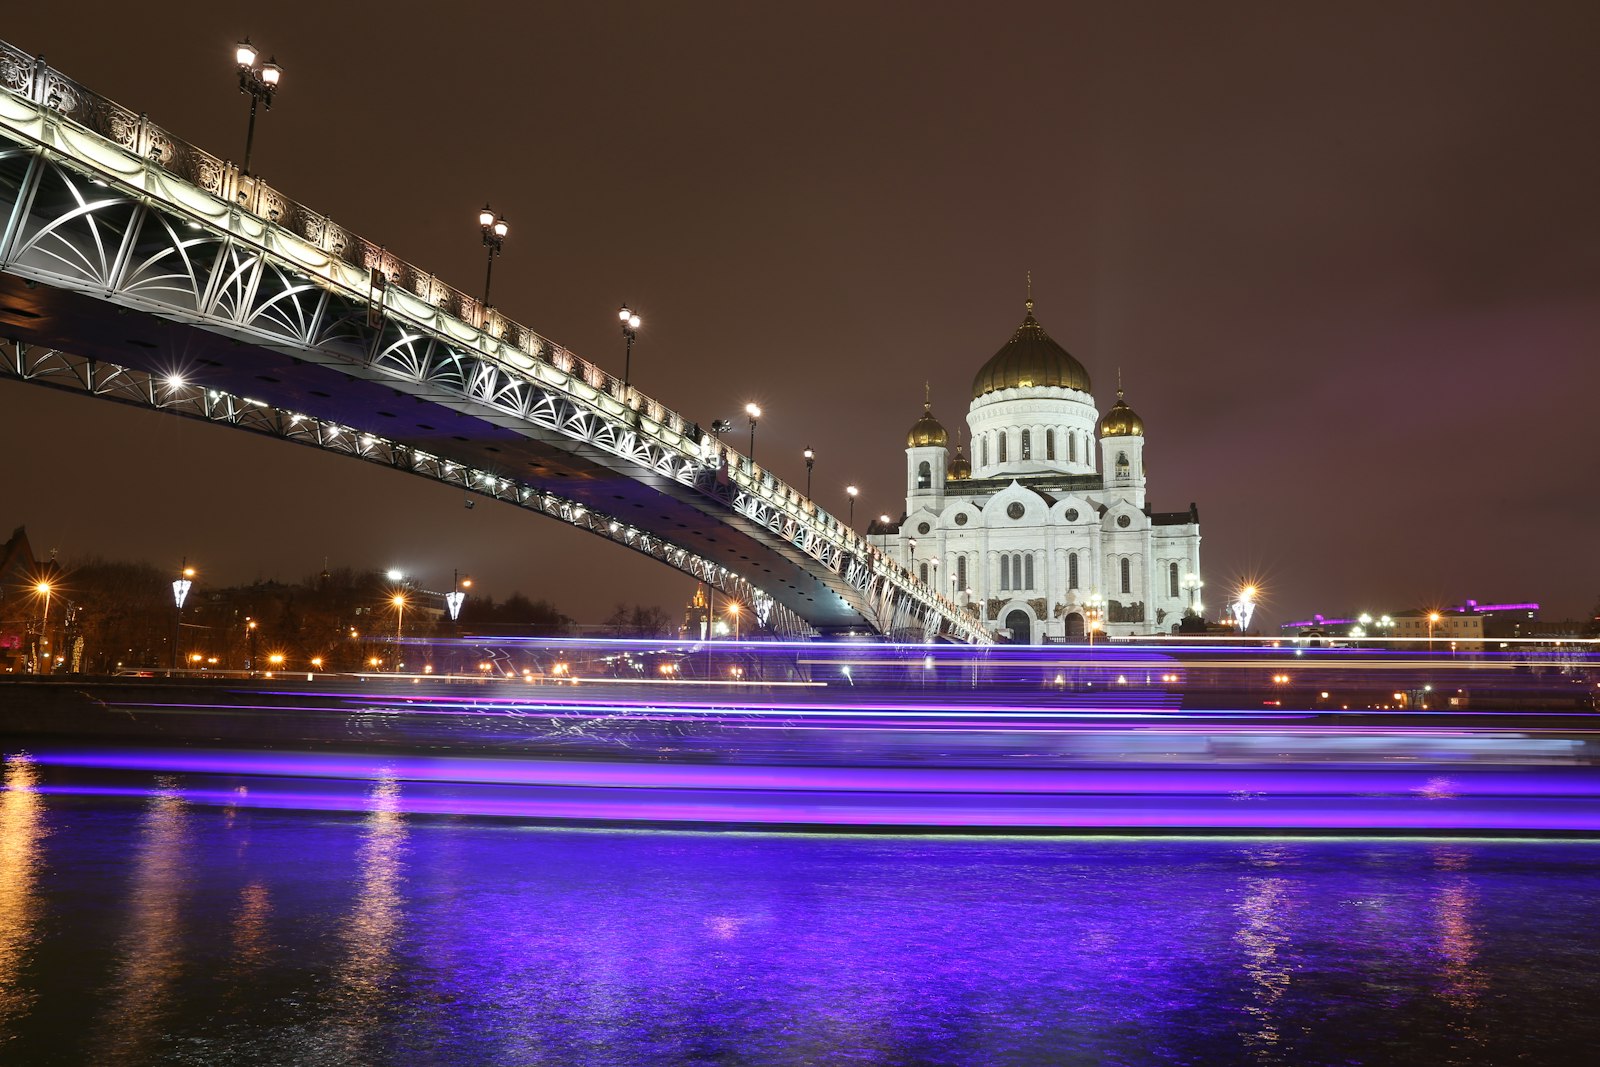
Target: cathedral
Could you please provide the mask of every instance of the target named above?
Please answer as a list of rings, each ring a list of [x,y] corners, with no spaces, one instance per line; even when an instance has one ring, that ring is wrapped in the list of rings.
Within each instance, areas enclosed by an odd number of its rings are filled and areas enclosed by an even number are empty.
[[[927,405],[907,435],[907,492],[904,519],[870,528],[907,568],[981,617],[992,631],[1019,644],[1083,640],[1091,632],[1130,637],[1175,632],[1187,609],[1198,608],[1200,538],[1197,507],[1180,512],[1153,512],[1146,500],[1145,425],[1117,390],[1117,402],[1100,417],[1086,368],[1043,330],[1028,299],[1026,316],[1009,341],[976,373],[967,417],[971,459],[960,442],[951,456],[949,434]]]

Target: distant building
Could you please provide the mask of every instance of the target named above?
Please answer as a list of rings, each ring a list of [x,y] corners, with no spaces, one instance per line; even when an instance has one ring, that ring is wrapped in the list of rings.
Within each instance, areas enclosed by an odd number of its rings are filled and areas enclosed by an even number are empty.
[[[1497,603],[1482,604],[1469,598],[1462,603],[1436,609],[1412,608],[1381,615],[1368,613],[1352,616],[1327,616],[1317,614],[1308,619],[1294,620],[1281,624],[1281,631],[1285,637],[1323,636],[1333,638],[1403,639],[1408,642],[1453,642],[1458,651],[1480,651],[1485,640],[1547,636],[1538,622],[1539,604],[1534,602]]]
[[[1114,636],[1173,633],[1197,597],[1200,535],[1196,506],[1177,512],[1153,512],[1146,500],[1145,425],[1119,394],[1116,403],[1101,417],[1084,366],[1043,331],[1028,299],[1024,319],[1011,338],[977,371],[966,421],[974,453],[970,460],[959,443],[951,457],[949,435],[927,405],[906,438],[907,486],[905,517],[898,523],[873,523],[868,533],[925,582],[970,608],[989,629],[1022,644],[1082,639],[1091,624]]]

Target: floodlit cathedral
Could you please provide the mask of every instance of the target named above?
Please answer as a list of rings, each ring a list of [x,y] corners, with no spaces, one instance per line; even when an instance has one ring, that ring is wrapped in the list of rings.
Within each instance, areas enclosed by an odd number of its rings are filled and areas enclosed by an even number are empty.
[[[960,442],[951,456],[949,435],[927,405],[907,435],[907,511],[900,523],[876,527],[906,567],[979,613],[988,627],[1021,644],[1083,639],[1089,627],[1119,637],[1173,632],[1198,595],[1200,534],[1196,506],[1182,512],[1152,512],[1146,500],[1145,426],[1118,389],[1117,402],[1100,418],[1085,367],[1049,336],[1035,318],[1030,297],[1025,318],[1007,343],[977,372],[967,418],[972,454],[969,461]]]

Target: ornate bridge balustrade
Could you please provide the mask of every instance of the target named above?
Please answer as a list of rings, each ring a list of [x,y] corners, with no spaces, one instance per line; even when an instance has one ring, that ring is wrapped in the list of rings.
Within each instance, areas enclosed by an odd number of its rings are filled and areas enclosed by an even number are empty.
[[[891,561],[838,519],[685,418],[565,349],[212,156],[0,42],[0,274],[203,331],[357,381],[377,382],[419,401],[480,416],[499,428],[563,448],[624,477],[646,482],[796,561],[846,603],[864,631],[984,642],[991,639],[979,621]],[[519,504],[642,551],[748,604],[758,621],[786,634],[855,628],[784,583],[782,588],[676,542],[673,531],[605,512],[483,462],[482,448],[441,444],[428,448],[377,431],[390,412],[377,410],[359,426],[336,417],[337,401],[322,391],[322,411],[281,402],[307,390],[262,373],[250,392],[216,387],[224,361],[201,358],[198,367],[158,365],[152,354],[50,334],[16,298],[0,310],[14,333],[3,369],[8,375],[215,421],[373,460]]]

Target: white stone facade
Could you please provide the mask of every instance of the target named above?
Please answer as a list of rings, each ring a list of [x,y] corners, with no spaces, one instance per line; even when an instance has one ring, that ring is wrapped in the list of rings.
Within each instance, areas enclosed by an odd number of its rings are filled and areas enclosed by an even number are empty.
[[[1014,630],[1014,638],[1032,643],[1080,640],[1090,623],[1114,636],[1172,633],[1196,598],[1200,537],[1197,510],[1156,514],[1146,506],[1143,423],[1120,399],[1101,421],[1089,389],[1087,372],[1038,328],[1030,312],[1017,336],[981,371],[967,418],[972,445],[970,478],[962,464],[951,465],[947,437],[929,413],[914,429],[907,449],[907,512],[895,531],[881,531],[896,558],[959,603],[973,605],[992,631]],[[1084,385],[1034,384],[1029,380],[1054,378]]]

